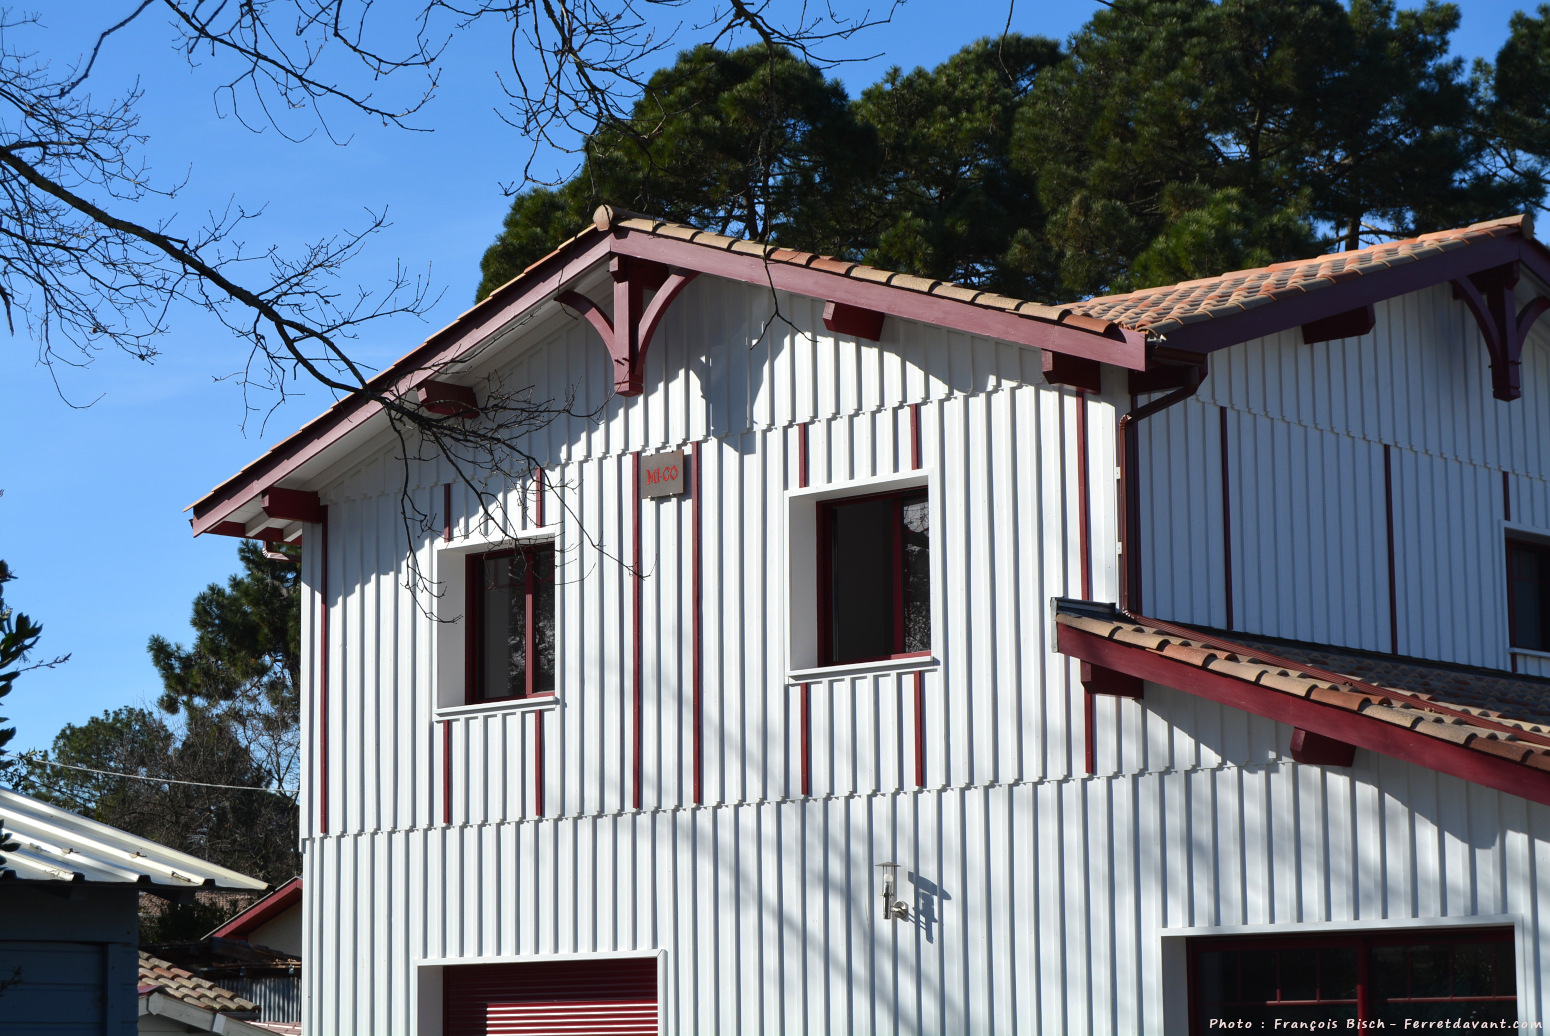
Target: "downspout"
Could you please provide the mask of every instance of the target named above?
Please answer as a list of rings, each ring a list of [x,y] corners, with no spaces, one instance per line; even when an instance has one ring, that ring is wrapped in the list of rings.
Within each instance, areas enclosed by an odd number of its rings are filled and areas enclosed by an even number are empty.
[[[1194,395],[1205,377],[1205,366],[1203,362],[1183,369],[1183,385],[1141,406],[1136,406],[1137,386],[1132,383],[1131,410],[1119,419],[1119,483],[1120,505],[1119,541],[1120,561],[1119,610],[1128,615],[1141,608],[1141,557],[1139,547],[1140,507],[1137,471],[1139,441],[1137,425],[1142,421]]]

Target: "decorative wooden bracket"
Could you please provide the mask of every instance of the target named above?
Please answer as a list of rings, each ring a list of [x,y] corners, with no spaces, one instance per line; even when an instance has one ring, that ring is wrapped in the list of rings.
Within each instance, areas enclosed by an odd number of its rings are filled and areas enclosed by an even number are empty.
[[[883,313],[844,303],[827,301],[822,318],[825,328],[832,333],[845,335],[859,339],[880,341],[884,317]]]
[[[1101,366],[1096,360],[1043,350],[1041,365],[1046,381],[1052,385],[1064,385],[1094,393],[1101,392]]]
[[[1528,331],[1539,317],[1550,309],[1550,298],[1538,296],[1517,312],[1514,289],[1519,278],[1519,263],[1513,262],[1452,281],[1454,297],[1463,300],[1476,319],[1491,358],[1493,394],[1498,400],[1511,401],[1521,397],[1521,350]]]
[[[1331,737],[1302,729],[1295,728],[1290,743],[1291,757],[1298,763],[1318,765],[1348,767],[1353,764],[1355,747]]]
[[[1143,698],[1144,684],[1141,678],[1084,661],[1080,669],[1080,678],[1088,694],[1099,694],[1136,699]]]
[[[427,412],[451,416],[475,416],[478,412],[478,405],[474,391],[471,387],[433,380],[427,380],[416,386],[417,400]]]
[[[1375,308],[1370,304],[1358,308],[1318,319],[1302,325],[1301,330],[1304,343],[1309,345],[1332,340],[1361,336],[1371,331],[1375,325]]]
[[[633,396],[642,393],[644,356],[656,329],[667,309],[679,293],[698,273],[617,254],[610,261],[610,273],[613,279],[613,312],[611,318],[586,296],[572,290],[562,291],[555,300],[585,317],[599,333],[613,360],[615,377],[614,388],[618,395]],[[648,305],[644,300],[646,291],[655,291]]]

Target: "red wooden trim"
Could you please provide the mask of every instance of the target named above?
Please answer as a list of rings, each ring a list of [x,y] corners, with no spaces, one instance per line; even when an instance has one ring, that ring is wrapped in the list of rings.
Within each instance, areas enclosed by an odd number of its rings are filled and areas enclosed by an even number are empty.
[[[535,471],[536,490],[535,519],[538,527],[546,526],[546,485],[547,479],[545,470],[539,466]]]
[[[691,447],[691,613],[692,766],[693,802],[703,804],[703,673],[702,492],[701,443],[695,442]]]
[[[809,457],[808,424],[804,423],[797,425],[797,476],[798,488],[807,488],[809,484]]]
[[[444,542],[450,542],[452,538],[453,522],[451,512],[452,484],[448,483],[443,485],[443,534]]]
[[[261,494],[261,506],[266,516],[270,519],[289,522],[321,523],[322,507],[318,494],[311,491],[270,487]]]
[[[1348,767],[1353,764],[1355,747],[1348,743],[1297,727],[1293,733],[1290,743],[1290,753],[1295,762],[1307,764]]]
[[[914,674],[914,725],[916,786],[924,788],[926,785],[926,772],[924,718],[924,672],[918,669]]]
[[[1088,358],[1132,369],[1145,368],[1145,334],[1118,327],[1090,322],[1092,327],[1107,326],[1104,332],[968,302],[861,279],[815,267],[768,261],[761,255],[718,249],[712,251],[694,243],[650,234],[624,232],[614,239],[615,253],[688,268],[700,268],[722,278],[831,301],[974,334]]]
[[[1302,337],[1305,344],[1314,344],[1334,340],[1361,336],[1371,331],[1375,325],[1375,310],[1373,305],[1369,304],[1308,322],[1301,326]]]
[[[320,627],[319,692],[318,714],[319,718],[319,799],[320,833],[329,834],[329,690],[330,644],[329,561],[329,534],[326,505],[320,517],[320,597],[321,613],[319,623]]]
[[[303,879],[295,876],[211,932],[208,938],[244,938],[254,929],[260,927],[299,903],[303,894]]]
[[[917,403],[909,405],[910,430],[911,467],[914,471],[922,468],[922,439],[921,434],[920,411],[921,404]]]
[[[642,553],[642,513],[640,487],[641,454],[638,450],[633,455],[633,472],[630,488],[633,504],[632,559],[634,570],[631,574],[633,581],[632,651],[633,705],[632,739],[633,755],[632,773],[633,785],[632,803],[634,808],[642,809],[643,799],[643,586],[644,571]]]
[[[1119,454],[1120,468],[1118,484],[1120,523],[1120,568],[1121,572],[1120,607],[1126,611],[1141,611],[1143,598],[1140,538],[1139,463],[1139,435],[1136,421],[1121,418],[1119,432]],[[1132,393],[1129,416],[1137,412],[1137,397]]]
[[[442,763],[442,811],[444,824],[452,824],[452,720],[443,720],[442,724],[443,728]]]
[[[426,411],[440,415],[455,416],[477,416],[479,409],[474,388],[435,380],[426,380],[416,386],[417,400]]]
[[[1397,569],[1395,545],[1395,532],[1391,446],[1385,443],[1383,454],[1385,486],[1385,503],[1389,616],[1391,627],[1391,654],[1399,654],[1399,635],[1397,589]]]
[[[1089,466],[1088,417],[1086,396],[1078,393],[1076,397],[1076,412],[1075,431],[1077,455],[1076,459],[1080,513],[1078,525],[1080,585],[1082,600],[1091,600],[1093,595],[1092,582],[1091,524],[1092,501]]]
[[[534,808],[536,816],[541,817],[545,816],[545,771],[544,714],[547,710],[540,709],[534,711]]]
[[[1095,696],[1084,689],[1082,694],[1084,723],[1084,757],[1085,773],[1089,775],[1096,775],[1096,729]]]
[[[834,301],[827,301],[822,316],[822,321],[826,329],[832,333],[870,341],[880,341],[884,319],[884,313]]]
[[[803,797],[811,796],[811,749],[810,684],[803,682],[800,686],[799,709],[800,737],[800,773],[801,793]]]
[[[1502,480],[1502,487],[1504,511],[1504,520],[1508,521],[1512,521],[1511,493],[1510,474],[1506,469],[1501,472]]]
[[[1225,629],[1235,630],[1233,584],[1231,511],[1230,500],[1230,473],[1228,419],[1227,407],[1219,407],[1220,427],[1220,463],[1222,508],[1225,617]]]
[[[1550,773],[1419,733],[1339,707],[1269,689],[1067,626],[1057,623],[1057,649],[1062,653],[1353,745],[1543,804],[1550,804]]]
[[[588,298],[572,289],[557,293],[556,301],[582,315],[599,334],[613,361],[615,393],[625,396],[639,395],[643,389],[643,371],[644,357],[656,329],[669,306],[686,285],[698,275],[698,270],[668,269],[658,264],[616,253],[610,260],[610,271],[614,282],[612,319]],[[645,290],[655,290],[650,304],[643,304]]]

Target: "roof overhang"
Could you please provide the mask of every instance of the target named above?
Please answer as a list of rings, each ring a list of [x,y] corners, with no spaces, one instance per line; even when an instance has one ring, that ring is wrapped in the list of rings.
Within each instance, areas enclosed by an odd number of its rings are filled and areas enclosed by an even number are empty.
[[[1163,339],[1170,354],[1189,353],[1205,354],[1298,327],[1332,321],[1382,301],[1425,288],[1466,278],[1516,263],[1544,286],[1550,286],[1550,250],[1529,236],[1505,235],[1472,241],[1466,246],[1418,257],[1412,261],[1375,270],[1350,273],[1317,290],[1262,301],[1233,313],[1217,315],[1168,331]]]
[[[1362,748],[1544,804],[1550,804],[1550,772],[1493,753],[1498,744],[1505,750],[1512,742],[1479,740],[1470,747],[1425,734],[1338,704],[1286,692],[1203,667],[1201,658],[1185,656],[1206,654],[1200,648],[1182,648],[1175,658],[1123,640],[1098,635],[1056,620],[1056,642],[1058,651],[1093,665],[1269,718],[1333,741]],[[1350,692],[1330,690],[1330,698]],[[1243,648],[1243,655],[1257,654],[1252,649]]]
[[[1132,370],[1146,369],[1146,336],[1141,332],[1063,309],[1027,304],[1025,312],[990,294],[801,253],[738,241],[669,224],[657,225],[686,233],[674,237],[627,225],[647,222],[622,218],[604,207],[596,224],[473,307],[368,383],[369,392],[386,398],[413,398],[425,382],[446,380],[449,370],[535,308],[552,301],[601,264],[635,261],[659,267],[705,274],[825,301],[850,312],[887,315],[1016,343],[1091,364],[1104,363]],[[372,422],[384,422],[382,405],[364,393],[343,399],[191,506],[193,534],[214,533],[295,540],[301,527],[270,518],[257,502],[270,489],[304,490],[324,455],[344,440],[363,438]]]

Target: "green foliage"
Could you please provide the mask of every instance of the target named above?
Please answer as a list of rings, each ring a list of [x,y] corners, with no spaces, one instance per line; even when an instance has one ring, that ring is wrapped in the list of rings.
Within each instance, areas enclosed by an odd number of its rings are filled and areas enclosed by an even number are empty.
[[[1391,0],[1116,0],[1103,6],[1067,44],[1010,34],[973,43],[934,69],[892,70],[848,105],[841,87],[784,51],[695,49],[655,76],[627,125],[600,128],[589,141],[587,162],[578,178],[557,191],[531,191],[517,197],[501,238],[486,259],[484,292],[577,231],[600,200],[712,229],[1049,302],[1219,273],[1510,214],[1541,204],[1550,178],[1550,3],[1514,16],[1495,65],[1478,62],[1471,77],[1448,51],[1459,7],[1430,0],[1403,9]]]
[[[865,260],[881,267],[982,286],[1015,297],[1047,297],[1056,287],[1049,277],[1050,255],[1044,236],[1044,216],[1033,179],[1011,167],[1010,144],[1016,113],[1038,75],[1062,60],[1058,43],[1044,38],[1010,35],[973,43],[933,70],[891,68],[880,83],[866,89],[854,105],[859,121],[875,130],[879,152],[878,171],[867,198],[874,213]]]
[[[42,627],[27,616],[6,606],[3,598],[4,584],[15,578],[4,561],[0,559],[0,700],[9,694],[23,669],[14,667],[22,663],[41,635]],[[0,773],[5,765],[6,745],[14,736],[16,728],[2,728],[0,732]]]
[[[264,558],[260,545],[244,540],[237,553],[243,569],[224,585],[212,584],[194,600],[191,621],[196,638],[189,648],[152,636],[148,649],[163,683],[159,714],[146,708],[121,708],[59,731],[48,754],[24,760],[26,790],[111,825],[270,882],[284,881],[299,871],[297,790],[299,741],[299,600],[297,566]],[[165,717],[178,716],[175,727]]]
[[[232,917],[234,911],[222,901],[208,902],[197,900],[189,903],[161,903],[153,910],[142,909],[139,915],[139,940],[142,945],[198,941]]]

